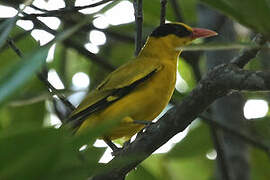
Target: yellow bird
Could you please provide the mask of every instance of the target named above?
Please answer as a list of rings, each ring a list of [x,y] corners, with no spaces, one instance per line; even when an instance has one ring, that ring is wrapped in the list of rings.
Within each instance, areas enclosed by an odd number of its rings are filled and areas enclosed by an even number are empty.
[[[115,139],[122,138],[129,139],[145,126],[139,122],[151,121],[159,115],[162,110],[166,107],[173,93],[175,87],[177,68],[177,61],[181,50],[175,49],[187,45],[197,38],[213,36],[218,33],[210,30],[198,28],[192,28],[182,23],[166,23],[158,27],[151,33],[139,54],[136,58],[123,65],[108,75],[108,77],[95,89],[87,95],[87,96],[71,115],[69,122],[73,121],[79,134],[89,127],[93,127],[100,122],[120,119],[121,123],[106,134],[101,137],[108,142]]]

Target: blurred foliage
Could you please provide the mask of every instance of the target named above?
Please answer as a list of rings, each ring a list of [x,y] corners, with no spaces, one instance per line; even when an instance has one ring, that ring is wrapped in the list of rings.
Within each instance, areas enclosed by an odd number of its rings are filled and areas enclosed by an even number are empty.
[[[214,0],[216,1],[208,0],[200,0],[212,6],[213,7],[218,9],[230,16],[234,18],[240,23],[254,30],[263,34],[269,38],[270,38],[270,23],[269,25],[268,20],[270,17],[270,4],[269,0],[246,0],[244,4],[241,0]]]
[[[192,128],[188,134],[188,136],[178,143],[172,148],[170,152],[167,153],[165,157],[169,159],[182,158],[193,158],[198,156],[205,157],[208,152],[214,148],[211,141],[211,137],[209,133],[208,126],[204,124],[199,124],[199,127],[196,127]]]
[[[58,129],[51,127],[44,127],[44,119],[54,112],[50,111],[45,105],[45,100],[52,101],[45,85],[34,75],[40,71],[45,62],[51,44],[41,47],[31,36],[31,31],[26,31],[16,25],[16,18],[0,20],[0,163],[0,179],[10,180],[55,179],[85,179],[98,170],[101,164],[97,164],[105,149],[92,147],[93,143],[98,136],[115,124],[104,124],[80,136],[71,136],[71,133],[64,128]],[[106,35],[107,40],[105,44],[99,47],[99,53],[90,56],[73,47],[69,46],[61,40],[65,38],[79,42],[82,47],[89,39],[81,39],[89,36],[89,31],[96,28],[91,26],[72,35],[69,31],[56,36],[53,61],[46,64],[49,69],[55,69],[68,92],[72,86],[72,78],[75,73],[82,72],[88,74],[91,81],[91,88],[95,87],[110,71],[92,60],[97,57],[114,66],[118,67],[134,57],[134,23],[128,23],[101,29]],[[208,128],[205,124],[200,123],[195,127],[191,128],[186,137],[172,148],[168,153],[152,155],[127,176],[128,180],[138,179],[159,180],[197,179],[204,180],[214,179],[214,161],[206,158],[206,154],[213,150],[213,146]],[[270,5],[269,0],[248,0],[244,2],[239,0],[200,0],[233,18],[239,23],[249,28],[250,31],[259,32],[269,37],[270,27]],[[181,20],[195,27],[198,19],[198,0],[175,0],[179,7],[174,6],[168,1],[166,20],[173,21],[180,18],[174,10],[178,9],[181,13]],[[265,153],[251,147],[250,152],[251,180],[265,180],[270,178],[269,169],[270,164]],[[160,23],[160,0],[149,1],[143,0],[143,39],[146,40],[147,35]],[[74,27],[79,28],[77,22],[84,22],[83,18],[93,20],[97,15],[105,12],[121,1],[114,1],[104,7],[99,11],[87,16],[79,13],[72,13],[60,15],[61,25],[59,29],[70,30]],[[269,112],[266,117],[249,122],[247,126],[254,136],[269,144],[270,130]],[[180,58],[178,71],[189,86],[187,93],[191,91],[196,85],[193,65],[186,59]],[[263,62],[270,57],[266,55],[253,60],[245,67],[252,70],[267,69]],[[262,99],[269,100],[269,93],[262,93],[248,92],[244,94],[247,99],[256,97]],[[22,60],[7,43],[8,37],[12,39],[23,55]],[[10,6],[16,8],[25,1],[15,0],[17,1],[0,1],[1,5]],[[206,73],[205,56],[201,55],[198,61],[201,74]],[[173,97],[176,103],[186,95],[175,92]],[[79,151],[80,147],[85,144],[90,144],[85,150]],[[236,44],[226,44],[226,48],[233,48]],[[216,48],[221,48],[222,44],[215,44]],[[209,48],[209,46],[202,45],[201,48]],[[37,28],[42,29],[39,23]],[[249,43],[250,39],[244,41]],[[191,54],[197,52],[192,50]]]

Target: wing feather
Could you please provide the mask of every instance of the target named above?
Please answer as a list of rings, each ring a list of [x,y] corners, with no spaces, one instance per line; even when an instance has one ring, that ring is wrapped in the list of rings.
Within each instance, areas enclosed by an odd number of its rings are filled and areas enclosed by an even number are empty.
[[[150,78],[153,74],[162,68],[162,66],[156,63],[150,62],[146,63],[142,63],[137,60],[135,60],[121,67],[114,71],[94,90],[87,95],[87,96],[71,115],[68,122],[73,121],[73,127],[77,127],[81,125],[84,120],[93,113],[100,110],[105,108],[114,102],[120,99],[124,96],[129,93],[139,84]]]

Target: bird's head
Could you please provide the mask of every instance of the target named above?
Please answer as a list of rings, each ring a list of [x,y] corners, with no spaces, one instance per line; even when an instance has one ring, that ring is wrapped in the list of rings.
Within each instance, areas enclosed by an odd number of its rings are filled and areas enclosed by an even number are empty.
[[[174,49],[191,43],[194,40],[198,38],[208,37],[217,35],[217,33],[211,30],[199,28],[192,28],[185,24],[183,23],[175,22],[173,23],[167,23],[163,24],[158,27],[150,34],[150,38],[158,40],[163,43],[167,44],[168,46],[169,47]]]

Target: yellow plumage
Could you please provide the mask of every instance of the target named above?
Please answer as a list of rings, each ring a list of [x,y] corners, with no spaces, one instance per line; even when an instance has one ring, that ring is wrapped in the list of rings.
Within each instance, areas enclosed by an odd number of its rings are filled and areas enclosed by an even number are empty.
[[[180,53],[176,48],[187,44],[197,37],[194,36],[193,29],[186,25],[181,23],[173,23],[155,30],[147,40],[146,44],[137,57],[114,71],[94,90],[88,94],[88,95],[72,114],[71,117],[79,116],[79,115],[90,110],[93,111],[86,116],[80,124],[77,132],[79,133],[90,127],[92,127],[102,121],[108,121],[118,119],[120,118],[121,122],[120,124],[102,137],[111,140],[124,137],[124,138],[128,139],[139,131],[144,127],[143,125],[134,123],[133,120],[142,121],[151,121],[160,114],[160,113],[167,105],[171,97],[175,87],[177,66],[177,60]],[[174,32],[169,28],[177,28],[177,27],[188,32]]]

